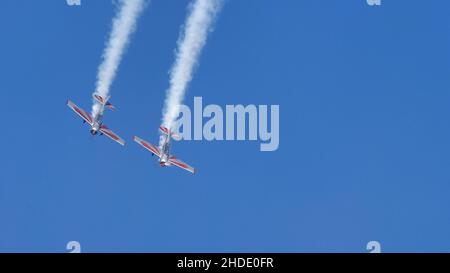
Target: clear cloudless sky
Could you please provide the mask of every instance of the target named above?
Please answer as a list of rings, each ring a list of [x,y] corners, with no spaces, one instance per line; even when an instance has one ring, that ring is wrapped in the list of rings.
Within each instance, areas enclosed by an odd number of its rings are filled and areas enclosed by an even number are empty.
[[[153,0],[141,17],[111,90],[112,100],[118,111],[105,113],[105,123],[128,141],[125,148],[104,137],[91,137],[87,127],[65,104],[69,98],[88,111],[102,52],[116,8],[111,0],[82,1],[81,7],[68,6],[65,0],[44,1],[6,0],[0,6],[0,252],[66,252],[67,241],[79,241],[84,252],[366,252],[367,241],[378,240],[384,252],[415,252],[450,251],[450,22],[448,1],[383,1],[380,7],[371,7],[363,0],[340,1],[326,0],[227,0],[201,55],[200,64],[186,95],[185,104],[192,106],[194,96],[202,96],[204,104],[280,104],[280,146],[276,152],[259,152],[259,141],[187,141],[173,143],[173,153],[199,170],[195,176],[178,168],[160,168],[155,157],[132,141],[133,134],[156,143],[161,114],[178,35],[186,16],[187,0]]]

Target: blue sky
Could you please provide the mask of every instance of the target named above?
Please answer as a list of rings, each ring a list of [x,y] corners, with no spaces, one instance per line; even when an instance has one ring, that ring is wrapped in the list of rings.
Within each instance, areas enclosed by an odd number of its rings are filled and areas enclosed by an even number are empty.
[[[104,137],[91,138],[86,125],[64,104],[68,97],[86,110],[90,109],[97,69],[115,10],[110,0],[82,1],[81,7],[70,7],[63,1],[29,1],[5,0],[0,11],[0,113],[2,124],[0,163],[0,252],[65,252],[66,242],[78,240],[85,252],[366,252],[366,243],[372,240],[380,241],[383,252],[450,252],[450,173],[450,126],[450,23],[448,15],[450,4],[444,1],[384,1],[380,7],[369,7],[364,0],[342,1],[311,0],[291,1],[227,0],[200,59],[200,64],[187,93],[185,103],[192,106],[194,96],[202,96],[205,104],[280,104],[280,146],[276,152],[260,152],[257,141],[188,141],[173,144],[173,153],[197,168],[199,173],[193,175],[176,168],[160,168],[153,157],[130,139],[134,134],[155,143],[176,43],[189,1],[153,0],[142,16],[111,90],[112,100],[119,111],[105,115],[105,123],[128,141],[124,148]]]

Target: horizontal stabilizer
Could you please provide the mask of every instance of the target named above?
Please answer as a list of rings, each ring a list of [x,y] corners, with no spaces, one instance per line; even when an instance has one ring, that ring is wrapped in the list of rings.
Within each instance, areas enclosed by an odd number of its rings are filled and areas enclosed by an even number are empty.
[[[101,96],[97,94],[93,94],[93,98],[98,102],[108,108],[112,110],[115,110],[115,106],[111,103],[109,101],[109,97],[110,99],[109,95],[106,99]]]
[[[165,135],[170,135],[173,139],[178,141],[182,139],[183,138],[179,135],[171,131],[162,125],[159,128],[161,132]]]

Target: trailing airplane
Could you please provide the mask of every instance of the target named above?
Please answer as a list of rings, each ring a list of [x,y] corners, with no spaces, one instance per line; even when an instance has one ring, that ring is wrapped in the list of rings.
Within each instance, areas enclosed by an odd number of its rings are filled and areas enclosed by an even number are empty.
[[[172,132],[164,126],[160,126],[160,130],[163,135],[164,139],[160,149],[140,138],[134,135],[134,141],[136,142],[152,153],[152,155],[155,155],[159,157],[159,162],[161,167],[169,166],[174,165],[195,174],[195,169],[187,164],[178,159],[174,156],[170,154],[170,139],[172,138],[178,140],[182,137]]]

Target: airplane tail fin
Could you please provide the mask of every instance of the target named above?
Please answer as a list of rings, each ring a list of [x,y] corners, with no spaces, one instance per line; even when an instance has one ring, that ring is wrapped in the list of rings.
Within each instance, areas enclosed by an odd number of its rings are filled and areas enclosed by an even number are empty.
[[[106,99],[99,95],[95,94],[94,93],[93,97],[96,101],[103,105],[111,110],[115,110],[116,109],[114,105],[113,104],[109,102],[109,95]]]
[[[165,135],[170,135],[174,140],[178,141],[182,139],[183,138],[179,135],[173,132],[165,127],[161,125],[159,128],[161,132]]]

